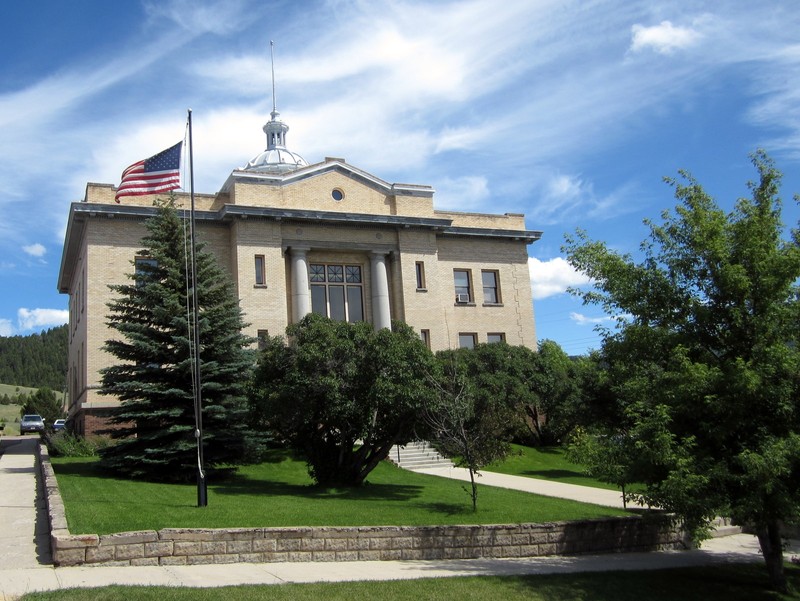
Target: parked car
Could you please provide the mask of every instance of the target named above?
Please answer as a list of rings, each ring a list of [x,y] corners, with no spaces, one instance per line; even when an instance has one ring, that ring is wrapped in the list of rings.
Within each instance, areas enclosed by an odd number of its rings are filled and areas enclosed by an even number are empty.
[[[23,435],[29,432],[40,433],[44,431],[45,427],[43,418],[37,414],[28,414],[23,416],[20,422],[20,434]]]
[[[53,431],[57,431],[65,429],[66,425],[66,420],[64,419],[56,419],[53,423],[52,427]]]

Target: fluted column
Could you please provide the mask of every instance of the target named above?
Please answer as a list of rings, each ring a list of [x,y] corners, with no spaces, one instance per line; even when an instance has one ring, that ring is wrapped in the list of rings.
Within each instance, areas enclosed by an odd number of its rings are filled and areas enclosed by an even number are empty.
[[[391,320],[389,294],[388,277],[386,265],[386,257],[384,253],[374,252],[371,256],[371,285],[372,299],[373,325],[376,331],[383,328],[391,328]]]
[[[309,249],[301,247],[290,247],[291,275],[293,322],[295,323],[299,321],[306,315],[311,312],[311,303],[308,276],[307,253]]]

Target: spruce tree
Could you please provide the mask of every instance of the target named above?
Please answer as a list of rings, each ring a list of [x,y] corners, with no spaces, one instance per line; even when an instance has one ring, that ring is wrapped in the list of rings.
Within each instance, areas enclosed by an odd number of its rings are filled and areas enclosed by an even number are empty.
[[[124,475],[159,480],[181,481],[194,479],[197,465],[192,360],[190,352],[192,319],[186,303],[193,293],[187,283],[189,241],[188,232],[178,214],[172,197],[157,204],[158,213],[145,223],[149,233],[141,240],[144,248],[137,253],[129,283],[109,286],[119,296],[109,304],[108,325],[120,335],[106,342],[104,349],[121,361],[102,371],[101,393],[117,397],[122,403],[112,411],[110,435],[120,441],[102,451],[102,465]],[[230,280],[202,244],[197,244],[196,263],[200,332],[201,380],[205,466],[210,476],[243,461],[248,434],[245,388],[253,362],[252,352],[247,348],[252,341],[241,333],[244,323]]]

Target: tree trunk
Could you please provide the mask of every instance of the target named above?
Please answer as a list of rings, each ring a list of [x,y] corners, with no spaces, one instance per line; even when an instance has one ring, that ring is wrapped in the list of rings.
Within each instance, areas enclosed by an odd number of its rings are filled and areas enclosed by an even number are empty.
[[[534,405],[525,404],[524,408],[530,419],[529,429],[534,436],[535,440],[535,444],[541,445],[543,436],[538,408]]]
[[[787,593],[787,581],[784,573],[783,558],[783,542],[780,533],[780,525],[777,520],[772,519],[765,525],[761,525],[756,528],[756,532],[765,561],[771,585],[774,590],[784,593]]]

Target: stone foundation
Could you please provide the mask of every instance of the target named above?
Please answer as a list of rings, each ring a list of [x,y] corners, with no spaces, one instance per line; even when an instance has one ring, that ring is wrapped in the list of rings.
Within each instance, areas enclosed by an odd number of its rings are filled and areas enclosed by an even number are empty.
[[[407,526],[250,528],[215,529],[179,528],[99,535],[94,534],[78,535],[69,533],[62,501],[46,447],[40,444],[40,468],[45,490],[51,529],[51,545],[53,560],[56,566],[95,565],[188,565],[192,564],[337,561],[508,558],[686,548],[684,531],[671,519],[663,514],[540,524],[472,525],[415,527]]]

